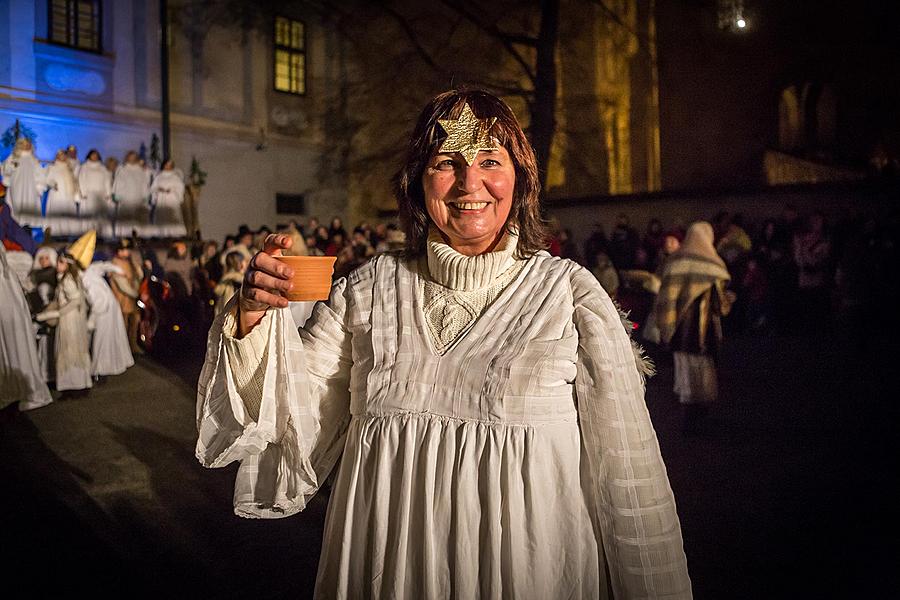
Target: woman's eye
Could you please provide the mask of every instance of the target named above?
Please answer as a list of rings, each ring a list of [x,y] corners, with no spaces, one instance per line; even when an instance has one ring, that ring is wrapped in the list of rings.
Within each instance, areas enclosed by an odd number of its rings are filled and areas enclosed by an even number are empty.
[[[453,170],[456,166],[454,161],[451,159],[446,159],[437,163],[433,168],[437,170]]]
[[[480,164],[484,167],[488,167],[490,168],[500,166],[499,162],[493,159],[486,159]]]

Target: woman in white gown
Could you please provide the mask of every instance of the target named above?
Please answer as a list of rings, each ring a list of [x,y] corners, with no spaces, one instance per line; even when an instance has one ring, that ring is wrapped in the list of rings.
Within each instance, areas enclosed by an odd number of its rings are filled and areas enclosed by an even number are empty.
[[[24,293],[15,275],[7,264],[5,247],[0,242],[0,325],[0,409],[18,401],[20,410],[27,410],[47,405],[52,401],[51,395],[42,375],[31,317]]]
[[[149,235],[147,219],[150,194],[150,172],[141,165],[138,154],[132,150],[125,156],[125,162],[116,169],[113,187],[113,200],[117,208],[115,218],[116,226],[115,237],[130,237],[135,229],[139,237]]]
[[[84,271],[83,282],[90,309],[90,322],[93,326],[93,335],[91,343],[91,372],[93,376],[100,377],[120,374],[134,364],[125,327],[124,320],[117,301],[104,276],[109,273],[123,274],[121,269],[109,262],[94,262]]]
[[[39,321],[57,321],[54,340],[55,354],[56,389],[60,391],[88,389],[92,387],[91,368],[90,341],[88,323],[88,306],[82,279],[82,272],[90,264],[94,249],[96,238],[96,231],[90,230],[64,252],[60,254],[57,263],[59,279],[56,291],[56,307],[39,313],[36,317]]]
[[[45,220],[46,226],[50,228],[53,235],[58,236],[79,235],[83,233],[76,210],[76,203],[79,198],[78,182],[75,175],[71,169],[68,157],[64,151],[60,150],[56,155],[55,160],[47,169],[46,181],[48,189]]]
[[[152,230],[154,237],[174,238],[186,236],[186,230],[182,213],[182,207],[185,188],[182,171],[175,168],[173,160],[169,159],[163,163],[161,171],[155,177],[151,185],[152,203],[154,215]]]
[[[88,153],[85,161],[80,165],[77,178],[81,201],[79,208],[79,225],[77,233],[82,233],[91,229],[103,231],[109,224],[109,207],[112,191],[110,174],[103,163],[99,152],[92,148]]]
[[[546,239],[538,208],[539,185],[533,152],[508,105],[484,91],[470,90],[442,93],[425,108],[412,135],[406,161],[394,182],[407,238],[406,253],[382,255],[335,282],[328,302],[320,302],[298,333],[281,292],[290,288],[289,269],[270,255],[290,246],[287,235],[270,235],[265,250],[254,256],[237,299],[214,321],[198,391],[198,459],[216,468],[240,459],[234,498],[238,515],[278,518],[302,510],[338,461],[326,523],[315,593],[320,598],[690,598],[691,590],[675,504],[644,399],[642,364],[614,305],[592,274],[572,261],[552,257],[540,249]]]
[[[8,188],[6,202],[11,207],[12,215],[20,225],[28,225],[32,227],[44,227],[44,221],[41,208],[41,197],[46,188],[46,174],[40,163],[34,155],[33,143],[24,138],[20,138],[16,143],[13,151],[0,167],[3,185]]]

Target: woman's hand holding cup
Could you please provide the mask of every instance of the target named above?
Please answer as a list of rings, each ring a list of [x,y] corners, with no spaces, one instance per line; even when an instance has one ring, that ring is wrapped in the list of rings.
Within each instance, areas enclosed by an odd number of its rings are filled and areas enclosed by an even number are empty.
[[[282,294],[290,290],[292,285],[293,270],[274,257],[282,255],[282,250],[291,249],[292,241],[288,235],[280,234],[271,234],[266,237],[263,250],[252,256],[244,276],[239,294],[238,336],[243,337],[261,320],[269,308],[283,308],[288,306],[288,301]]]

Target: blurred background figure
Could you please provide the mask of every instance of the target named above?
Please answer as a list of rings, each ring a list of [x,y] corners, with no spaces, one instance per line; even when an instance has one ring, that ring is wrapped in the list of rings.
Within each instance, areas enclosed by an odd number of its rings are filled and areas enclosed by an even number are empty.
[[[0,367],[0,410],[17,402],[20,410],[28,410],[45,406],[53,400],[43,377],[38,357],[31,317],[23,291],[16,277],[9,268],[4,245],[0,244]]]
[[[171,238],[186,236],[186,231],[182,211],[185,188],[182,171],[176,169],[173,159],[168,159],[163,162],[161,170],[153,180],[150,188],[152,211],[150,237],[164,237]]]
[[[106,237],[128,235],[135,229],[142,235],[150,233],[146,228],[146,218],[149,214],[148,204],[150,193],[150,173],[140,163],[138,153],[131,151],[126,154],[124,163],[116,169],[112,190],[113,208],[107,228]]]
[[[709,404],[718,400],[716,356],[722,342],[722,317],[728,314],[734,297],[724,289],[731,278],[722,259],[715,250],[712,226],[706,222],[697,222],[691,225],[681,248],[668,259],[662,273],[660,288],[653,310],[655,324],[658,329],[661,343],[672,350],[674,358],[674,391],[678,396],[684,412],[684,432],[694,433]]]
[[[90,264],[84,273],[83,283],[90,310],[90,322],[92,326],[91,355],[91,374],[96,379],[121,374],[134,364],[123,316],[115,296],[106,279],[106,275],[110,273],[123,274],[120,268],[112,263],[103,261]]]
[[[214,314],[217,315],[224,309],[225,305],[240,288],[244,273],[246,270],[248,262],[242,253],[235,251],[229,251],[225,257],[225,272],[215,287],[214,293],[215,301],[215,307]]]
[[[79,193],[77,180],[74,173],[71,169],[67,154],[62,150],[58,150],[54,161],[47,169],[46,183],[48,188],[45,210],[45,226],[51,229],[53,235],[58,236],[80,235],[82,233],[76,211],[76,204]]]
[[[119,270],[110,274],[110,280],[111,288],[118,303],[126,328],[129,344],[132,354],[144,354],[137,342],[140,317],[137,304],[143,273],[141,269],[133,263],[132,258],[133,243],[129,239],[122,238],[117,246],[112,262]]]
[[[78,223],[77,231],[81,232],[99,227],[103,227],[107,220],[108,208],[112,193],[112,178],[102,161],[100,153],[95,149],[91,149],[88,153],[86,160],[79,168],[77,176],[81,202],[77,207]]]
[[[46,187],[46,180],[44,170],[34,154],[34,147],[31,141],[21,137],[15,143],[13,151],[0,166],[0,173],[3,185],[7,188],[5,200],[12,212],[12,216],[22,225],[39,226],[43,225],[41,197]]]
[[[96,232],[91,230],[79,239],[60,255],[57,261],[57,270],[59,277],[54,305],[36,316],[38,321],[56,321],[55,340],[55,355],[56,389],[60,391],[78,392],[92,388],[91,363],[88,323],[88,308],[85,291],[82,282],[82,272],[90,264],[96,241]]]

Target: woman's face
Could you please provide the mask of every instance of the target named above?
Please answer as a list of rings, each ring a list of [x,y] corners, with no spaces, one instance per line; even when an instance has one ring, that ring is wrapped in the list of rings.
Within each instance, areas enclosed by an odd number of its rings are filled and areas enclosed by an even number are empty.
[[[57,273],[63,274],[67,271],[68,265],[66,261],[63,257],[59,257],[57,261],[56,266]]]
[[[510,213],[515,187],[515,171],[512,159],[505,148],[499,145],[497,150],[481,150],[472,165],[468,165],[460,153],[437,153],[429,161],[422,178],[426,209],[432,221],[455,250],[467,255],[480,254],[489,250],[500,237]]]
[[[94,152],[90,152],[87,158],[91,161],[98,161],[101,159],[100,158],[99,154],[95,151]]]
[[[49,256],[45,254],[39,255],[38,261],[41,269],[45,269],[51,265],[51,260]]]

